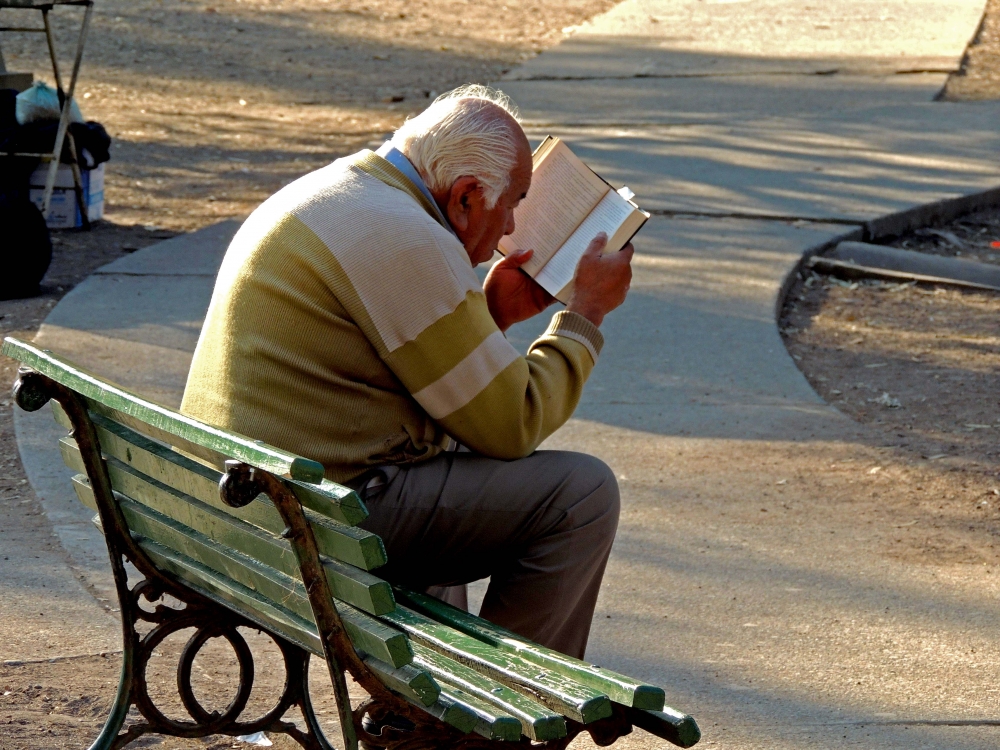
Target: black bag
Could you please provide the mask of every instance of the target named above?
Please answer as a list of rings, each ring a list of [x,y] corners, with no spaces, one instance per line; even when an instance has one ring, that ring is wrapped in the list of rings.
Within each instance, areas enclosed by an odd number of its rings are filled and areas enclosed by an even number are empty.
[[[0,299],[14,299],[34,296],[39,293],[39,284],[49,267],[52,257],[52,245],[44,217],[37,207],[22,193],[10,193],[5,195],[0,194],[0,255]]]

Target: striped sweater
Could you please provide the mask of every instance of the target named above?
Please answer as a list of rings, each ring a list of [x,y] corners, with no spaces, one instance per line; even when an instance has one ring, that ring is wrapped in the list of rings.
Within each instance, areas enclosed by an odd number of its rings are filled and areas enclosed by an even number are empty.
[[[458,442],[483,455],[507,459],[525,456],[572,415],[603,343],[599,330],[583,317],[566,311],[556,312],[546,332],[522,356],[512,347],[490,316],[482,288],[463,246],[443,225],[424,195],[396,167],[368,150],[301,177],[264,202],[245,222],[227,250],[194,356],[181,411],[202,420],[322,462],[330,479],[344,482],[377,465],[427,460]]]

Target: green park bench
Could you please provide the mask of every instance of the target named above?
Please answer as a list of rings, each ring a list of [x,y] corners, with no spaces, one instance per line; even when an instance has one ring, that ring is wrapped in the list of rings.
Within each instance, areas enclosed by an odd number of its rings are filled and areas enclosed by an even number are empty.
[[[599,746],[608,746],[637,727],[681,747],[693,746],[701,736],[694,718],[664,706],[664,690],[553,651],[428,596],[392,586],[370,572],[387,562],[381,538],[357,527],[368,512],[355,492],[325,479],[321,464],[206,424],[146,400],[31,345],[7,337],[2,352],[23,364],[13,391],[18,407],[33,412],[51,401],[56,420],[71,431],[59,442],[63,460],[76,474],[71,481],[80,500],[96,512],[110,556],[123,624],[123,668],[112,712],[91,750],[118,748],[148,732],[183,737],[285,733],[310,750],[331,748],[318,724],[308,693],[308,665],[311,654],[325,659],[336,697],[344,748],[354,749],[360,740],[372,746],[412,750],[423,748],[563,748],[585,730]],[[196,700],[191,683],[192,664],[200,649],[214,637],[230,642],[239,664],[239,684],[230,706],[210,713]],[[254,657],[239,627],[262,631],[272,638],[283,654],[286,676],[281,700],[266,715],[242,719],[253,685]],[[178,658],[177,687],[190,720],[169,718],[155,705],[146,686],[146,664],[166,637],[185,629],[195,630]],[[412,721],[412,732],[387,727],[377,737],[366,730],[392,715]],[[352,709],[344,672],[348,672],[370,698]],[[284,717],[294,706],[302,712],[304,729]],[[130,584],[125,561],[138,571],[140,582]],[[132,706],[140,716],[124,728]]]

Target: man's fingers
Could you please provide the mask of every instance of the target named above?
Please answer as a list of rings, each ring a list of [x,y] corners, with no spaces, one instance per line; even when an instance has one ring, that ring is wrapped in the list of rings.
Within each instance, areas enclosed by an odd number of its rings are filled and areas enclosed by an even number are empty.
[[[617,252],[614,259],[620,267],[623,266],[631,270],[631,263],[634,252],[632,249],[624,250]]]
[[[588,246],[577,267],[575,277],[575,287],[567,308],[584,316],[596,325],[600,325],[605,315],[622,304],[629,290],[632,277],[631,261],[634,251],[632,244],[628,244],[618,252],[604,255],[608,239],[606,233],[600,233]]]

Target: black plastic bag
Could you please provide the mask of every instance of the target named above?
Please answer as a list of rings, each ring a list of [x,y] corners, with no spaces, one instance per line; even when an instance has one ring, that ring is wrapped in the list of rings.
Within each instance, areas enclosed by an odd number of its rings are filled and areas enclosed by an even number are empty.
[[[39,293],[39,285],[49,267],[52,257],[52,246],[48,228],[41,212],[23,193],[12,193],[0,196],[0,249],[0,299],[14,299],[34,296]]]

